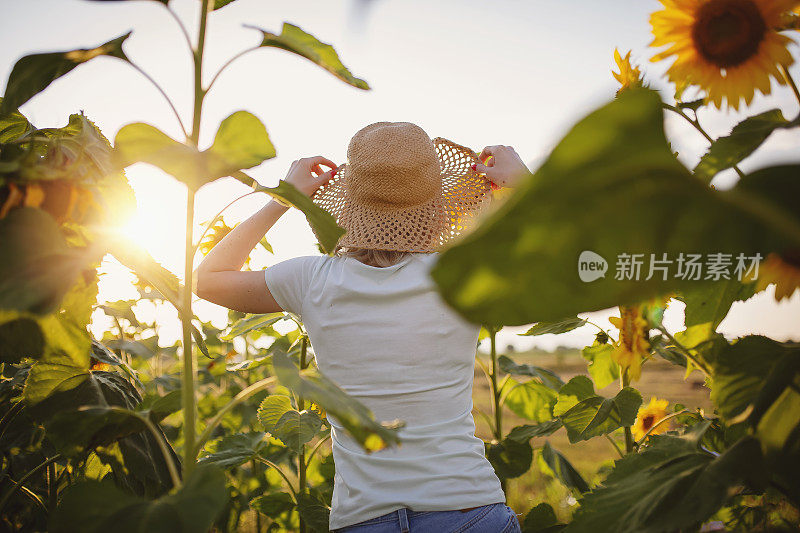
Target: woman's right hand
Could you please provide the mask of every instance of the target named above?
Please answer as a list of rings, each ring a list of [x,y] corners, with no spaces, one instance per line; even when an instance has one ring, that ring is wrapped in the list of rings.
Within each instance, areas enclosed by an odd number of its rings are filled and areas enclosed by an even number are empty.
[[[473,165],[473,170],[485,175],[490,181],[502,187],[513,187],[525,176],[530,172],[522,160],[513,147],[501,145],[486,146],[478,156],[483,163]]]

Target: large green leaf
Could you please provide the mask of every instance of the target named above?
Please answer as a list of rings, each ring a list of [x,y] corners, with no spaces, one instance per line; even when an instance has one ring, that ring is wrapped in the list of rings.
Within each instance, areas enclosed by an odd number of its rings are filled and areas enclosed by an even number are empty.
[[[588,371],[598,390],[602,389],[618,380],[619,376],[619,365],[612,359],[613,347],[609,344],[603,344],[595,343],[582,349],[582,355],[588,362]]]
[[[260,496],[250,501],[250,507],[263,514],[274,519],[281,514],[294,508],[295,504],[291,494],[284,492],[272,492]]]
[[[293,450],[299,450],[300,446],[310,441],[322,427],[322,421],[315,411],[304,410],[300,412],[292,407],[290,397],[274,393],[263,400],[258,411],[258,417],[267,431],[280,440],[288,447]]]
[[[313,401],[325,409],[328,419],[344,427],[353,438],[369,453],[400,442],[397,431],[406,424],[400,420],[378,423],[369,409],[349,395],[332,381],[312,367],[300,371],[286,354],[276,351],[273,356],[273,361],[275,373],[282,384],[305,398]]]
[[[772,368],[785,356],[796,351],[764,336],[753,335],[744,337],[722,350],[714,365],[711,397],[721,414],[728,419],[734,419],[748,410],[756,401]]]
[[[226,436],[218,443],[214,446],[212,452],[200,458],[199,463],[211,463],[223,468],[228,468],[235,467],[250,461],[260,454],[261,450],[267,446],[266,434],[262,432],[255,432],[251,433],[243,433]]]
[[[542,460],[549,468],[553,476],[564,484],[567,488],[574,489],[581,493],[589,491],[589,485],[566,458],[559,452],[551,447],[547,440],[540,451]]]
[[[494,468],[495,472],[500,479],[508,479],[518,477],[529,470],[533,457],[533,452],[529,441],[522,441],[505,439],[498,443],[485,443],[486,456]]]
[[[208,531],[214,520],[229,500],[223,471],[212,465],[198,465],[178,491],[151,501],[132,496],[116,488],[111,482],[84,481],[69,487],[63,495],[50,523],[50,530],[56,533],[64,532],[77,533],[114,531],[120,533],[149,531],[153,533],[198,532]]]
[[[0,115],[0,143],[5,143],[19,138],[31,132],[34,128],[30,123],[27,118],[18,111],[14,111],[10,113]],[[2,107],[2,97],[0,97],[0,107]]]
[[[640,453],[630,454],[615,462],[615,468],[601,486],[584,495],[572,521],[564,531],[570,533],[609,531],[624,533],[664,533],[685,529],[693,530],[720,508],[728,497],[728,493],[743,481],[749,481],[760,487],[764,482],[761,452],[757,441],[750,437],[745,438],[718,457],[698,450],[680,438],[655,435],[651,444]]]
[[[281,34],[277,35],[255,27],[263,34],[262,47],[275,47],[290,51],[308,59],[328,71],[341,80],[357,88],[366,90],[370,88],[366,81],[355,77],[351,73],[342,63],[333,47],[329,44],[321,42],[317,38],[291,23],[284,23]]]
[[[552,419],[552,408],[556,401],[557,393],[551,388],[543,384],[533,380],[520,383],[510,379],[507,386],[511,388],[505,397],[504,402],[507,407],[520,417],[537,422],[543,422]]]
[[[530,376],[537,378],[545,385],[555,390],[558,390],[565,384],[558,375],[547,369],[533,365],[525,364],[518,364],[503,354],[497,359],[501,370],[509,374],[516,375]]]
[[[521,335],[526,336],[536,336],[544,334],[560,334],[568,332],[581,327],[586,324],[587,320],[576,317],[569,317],[564,319],[548,322],[540,322],[534,325]]]
[[[556,419],[533,425],[526,424],[514,427],[505,438],[516,441],[528,441],[532,438],[536,437],[549,435],[561,428],[563,424],[560,420]]]
[[[236,111],[221,123],[211,147],[203,151],[173,139],[155,127],[144,123],[129,124],[120,129],[115,138],[115,158],[117,166],[126,167],[138,162],[144,162],[156,166],[185,184],[193,191],[214,180],[257,165],[270,158],[275,157],[275,151],[264,126],[257,117],[246,111]]]
[[[28,357],[37,358],[44,354],[45,339],[37,321],[34,317],[26,317],[15,311],[8,311],[0,309],[0,363],[17,363],[23,358]]]
[[[36,405],[57,392],[71,391],[80,385],[89,378],[90,372],[86,369],[59,363],[37,362],[31,369],[24,390],[24,400],[28,406]]]
[[[66,411],[56,414],[46,425],[48,437],[62,454],[73,457],[99,446],[106,446],[126,436],[147,431],[147,426],[143,420],[143,416],[131,410],[115,406],[83,406],[74,410]]]
[[[77,66],[99,56],[109,56],[129,61],[122,49],[122,45],[132,32],[128,33],[94,48],[51,53],[45,53],[29,55],[19,59],[12,69],[6,87],[5,95],[0,106],[0,115],[4,115],[13,111],[50,85],[54,81],[69,72]]]
[[[581,121],[567,134],[536,174],[521,181],[514,195],[483,219],[477,228],[442,252],[431,273],[445,300],[471,322],[500,325],[515,325],[557,320],[580,313],[640,301],[669,292],[714,283],[714,279],[682,279],[675,274],[680,253],[751,255],[800,246],[800,223],[777,212],[761,198],[754,198],[743,190],[715,191],[690,174],[674,157],[664,136],[662,103],[656,92],[645,89],[628,90]],[[602,278],[584,282],[578,275],[578,259],[584,251],[594,252],[607,262],[609,272]],[[629,270],[615,269],[621,254],[641,254],[644,263],[638,279]],[[658,270],[647,280],[650,257],[672,261],[666,280]]]
[[[793,124],[786,120],[779,109],[773,109],[757,115],[747,118],[735,126],[729,135],[716,139],[711,145],[694,170],[694,174],[701,179],[709,183],[718,172],[732,167],[752,154],[776,129],[789,127]]]
[[[592,396],[582,400],[559,416],[567,431],[568,437],[571,443],[589,439],[596,436],[609,433],[623,426],[632,426],[635,421],[638,410],[642,402],[640,393],[631,387],[625,387],[613,398],[604,398],[600,396]]]
[[[555,533],[564,529],[565,524],[560,524],[551,505],[547,503],[540,503],[531,509],[525,516],[522,526],[522,533]]]
[[[69,248],[58,225],[51,215],[44,211],[33,207],[22,207],[13,210],[4,218],[0,220],[0,247],[3,251],[3,259],[0,263],[0,308],[17,310],[43,314],[57,310],[62,299],[77,280],[79,273],[103,255],[97,248]]]
[[[232,324],[230,330],[227,334],[220,336],[221,340],[229,341],[235,338],[243,335],[253,330],[265,328],[284,318],[283,313],[271,313],[269,314],[263,314],[249,315]]]
[[[558,392],[557,401],[555,405],[553,411],[554,416],[559,416],[584,399],[595,396],[594,385],[589,377],[582,375],[577,375],[570,379]]]
[[[326,504],[317,497],[311,494],[305,493],[299,493],[297,496],[298,501],[297,506],[298,511],[313,532],[322,533],[329,531],[330,509]]]

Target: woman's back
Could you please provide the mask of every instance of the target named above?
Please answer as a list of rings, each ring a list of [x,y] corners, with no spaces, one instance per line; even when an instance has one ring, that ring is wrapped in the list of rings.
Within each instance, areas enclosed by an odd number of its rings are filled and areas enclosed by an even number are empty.
[[[327,376],[373,411],[377,421],[403,419],[407,424],[400,432],[401,446],[367,454],[346,434],[337,420],[329,414],[336,475],[329,528],[337,529],[405,507],[418,511],[452,510],[506,501],[500,483],[484,454],[484,443],[474,435],[475,428],[472,413],[472,386],[479,325],[467,322],[444,303],[428,274],[439,253],[413,253],[390,267],[372,267],[349,257],[305,256],[284,261],[264,271],[269,290],[283,308],[300,315],[309,334],[318,367]]]

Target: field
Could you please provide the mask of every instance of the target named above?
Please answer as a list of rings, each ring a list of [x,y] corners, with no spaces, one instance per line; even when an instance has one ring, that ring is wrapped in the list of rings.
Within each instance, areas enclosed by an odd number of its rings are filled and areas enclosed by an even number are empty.
[[[694,372],[684,381],[684,370],[659,358],[644,363],[641,381],[636,384],[646,404],[652,395],[669,400],[671,405],[679,402],[690,408],[701,407],[710,415],[713,407],[709,395],[709,389],[705,387],[700,372]],[[551,505],[561,520],[568,521],[576,501],[559,481],[546,478],[534,467],[518,478],[508,480],[507,491],[507,503],[519,514],[544,501]],[[543,446],[545,439],[557,450],[562,453],[592,486],[602,478],[599,472],[604,463],[609,465],[618,456],[609,440],[598,438],[573,444],[569,444],[565,429],[561,428],[551,436],[532,439],[531,443],[534,449]],[[555,352],[531,351],[505,353],[519,364],[534,364],[555,372],[565,383],[574,376],[580,374],[588,375],[586,362],[578,350],[562,350]],[[481,369],[476,365],[473,395],[474,405],[491,415],[489,384]],[[507,432],[515,426],[530,423],[507,409],[503,410],[503,431]],[[486,440],[491,440],[491,433],[483,417],[475,413],[476,435]],[[618,389],[618,384],[614,383],[597,392],[606,396],[612,396]],[[624,449],[624,440],[618,434],[616,443]],[[488,361],[488,355],[480,353],[481,360]]]

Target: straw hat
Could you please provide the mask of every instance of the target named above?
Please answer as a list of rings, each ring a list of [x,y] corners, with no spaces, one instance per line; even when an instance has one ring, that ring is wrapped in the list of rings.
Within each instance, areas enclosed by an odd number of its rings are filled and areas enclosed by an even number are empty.
[[[346,163],[339,167],[335,176],[317,190],[312,197],[313,202],[331,213],[347,232],[339,241],[340,246],[415,252],[433,252],[469,227],[481,210],[491,202],[491,182],[470,168],[480,161],[474,151],[443,138],[431,139],[419,126],[406,122],[377,122],[364,127],[355,134],[349,143]]]

